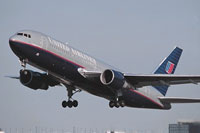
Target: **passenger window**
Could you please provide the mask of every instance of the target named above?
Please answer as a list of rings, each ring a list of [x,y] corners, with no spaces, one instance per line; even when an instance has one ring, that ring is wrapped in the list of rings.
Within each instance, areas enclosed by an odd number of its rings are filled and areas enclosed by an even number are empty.
[[[27,34],[24,34],[25,37],[27,37]]]
[[[28,37],[31,38],[31,35],[29,33]]]

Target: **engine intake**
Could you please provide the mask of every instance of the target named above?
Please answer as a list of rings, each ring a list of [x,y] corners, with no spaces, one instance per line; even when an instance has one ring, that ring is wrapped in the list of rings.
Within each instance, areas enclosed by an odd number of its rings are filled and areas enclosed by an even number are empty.
[[[121,89],[123,86],[125,82],[125,80],[123,74],[117,71],[108,69],[106,70],[102,73],[100,77],[100,82],[101,80],[102,84],[109,86],[115,89]]]
[[[36,72],[29,70],[20,70],[20,81],[23,85],[35,90],[40,89],[45,90],[49,89],[47,88],[49,87],[47,82],[44,81],[46,81],[45,76],[47,74],[42,74],[38,72]]]

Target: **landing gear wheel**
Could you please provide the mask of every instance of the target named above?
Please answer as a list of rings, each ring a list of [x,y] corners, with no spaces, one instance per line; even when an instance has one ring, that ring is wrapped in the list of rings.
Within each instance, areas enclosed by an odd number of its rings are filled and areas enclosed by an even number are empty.
[[[120,100],[122,101],[119,101],[119,105],[122,107],[126,106],[125,105],[125,104],[124,100]]]
[[[120,107],[120,105],[118,101],[115,103],[115,107],[118,108]]]
[[[124,100],[121,100],[117,101],[110,101],[109,104],[110,109],[111,108],[116,107],[117,108],[121,107],[125,107],[125,105],[126,105]]]
[[[109,102],[109,107],[112,108],[115,106],[115,103],[112,101]]]
[[[72,103],[74,107],[77,107],[78,105],[78,101],[74,100]]]
[[[72,108],[73,104],[73,102],[69,100],[68,103],[68,107],[71,108]]]
[[[79,106],[78,105],[78,101],[74,100],[75,101],[68,100],[70,101],[63,101],[62,104],[63,109],[64,108],[69,107],[70,108]]]
[[[62,107],[65,108],[67,107],[68,103],[65,101],[62,102]]]

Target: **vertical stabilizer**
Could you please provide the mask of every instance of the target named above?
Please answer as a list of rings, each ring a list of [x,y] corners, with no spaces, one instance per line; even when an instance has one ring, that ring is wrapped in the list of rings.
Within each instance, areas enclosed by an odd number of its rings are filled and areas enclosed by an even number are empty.
[[[155,74],[174,74],[176,68],[178,63],[183,50],[180,48],[179,47],[175,47],[175,48],[168,57],[163,60],[154,73]],[[165,96],[169,86],[168,85],[164,85],[162,86],[152,86],[155,88],[161,93]]]

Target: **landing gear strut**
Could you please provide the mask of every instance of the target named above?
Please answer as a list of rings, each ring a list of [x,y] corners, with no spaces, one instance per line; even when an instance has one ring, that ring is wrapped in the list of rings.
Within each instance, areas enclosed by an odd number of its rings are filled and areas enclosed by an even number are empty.
[[[123,97],[123,95],[122,90],[118,90],[113,93],[115,93],[115,97],[113,98],[114,99],[109,102],[109,106],[110,108],[117,107],[115,108],[124,107],[125,106],[125,102],[122,97]]]
[[[21,65],[25,70],[26,67],[27,59],[21,59],[19,60]]]
[[[72,97],[75,93],[80,92],[80,90],[76,90],[74,86],[65,86],[67,87],[68,97],[68,101],[65,101],[65,99],[62,103],[62,107],[64,108],[69,107],[70,108],[79,106],[78,105],[78,101],[73,99]]]

